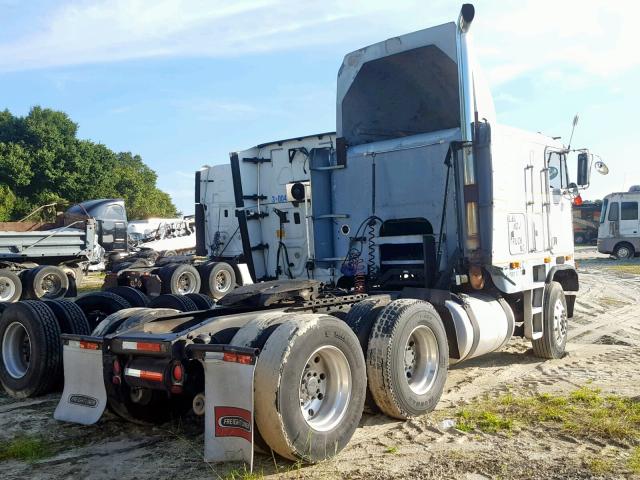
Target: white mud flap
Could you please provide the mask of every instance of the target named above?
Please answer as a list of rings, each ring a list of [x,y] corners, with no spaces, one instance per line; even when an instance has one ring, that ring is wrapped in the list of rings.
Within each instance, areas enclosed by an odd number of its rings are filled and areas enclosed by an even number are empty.
[[[253,383],[256,355],[255,349],[222,345],[191,345],[192,351],[204,364],[205,374],[205,444],[204,459],[209,462],[244,461],[253,469],[254,400],[253,395]]]
[[[63,345],[64,386],[61,399],[54,413],[54,418],[57,420],[88,425],[96,423],[102,415],[107,403],[107,395],[104,383],[102,356],[102,339],[95,337],[83,337],[75,335],[62,335]]]

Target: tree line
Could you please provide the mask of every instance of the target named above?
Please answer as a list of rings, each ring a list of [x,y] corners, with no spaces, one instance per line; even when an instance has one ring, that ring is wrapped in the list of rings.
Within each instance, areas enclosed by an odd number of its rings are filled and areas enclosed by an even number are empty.
[[[25,117],[16,116],[7,110],[0,112],[0,221],[18,220],[42,205],[51,203],[72,204],[91,199],[106,198],[124,198],[129,219],[142,219],[152,216],[169,217],[178,215],[169,195],[156,186],[157,174],[145,164],[140,156],[125,152],[116,153],[104,145],[77,138],[78,125],[63,112],[35,106]]]

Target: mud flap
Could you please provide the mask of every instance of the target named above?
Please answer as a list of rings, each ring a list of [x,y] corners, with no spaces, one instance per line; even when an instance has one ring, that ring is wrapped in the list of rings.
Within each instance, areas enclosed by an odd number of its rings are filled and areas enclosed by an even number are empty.
[[[209,462],[245,461],[252,471],[254,447],[253,443],[254,425],[253,409],[254,411],[253,383],[256,355],[255,349],[222,345],[192,345],[194,356],[203,363],[205,372],[205,440],[204,459]]]
[[[102,415],[107,403],[107,395],[104,382],[102,355],[102,339],[97,337],[70,335],[62,335],[63,345],[64,389],[58,405],[54,413],[54,418],[57,420],[88,425],[96,423]]]

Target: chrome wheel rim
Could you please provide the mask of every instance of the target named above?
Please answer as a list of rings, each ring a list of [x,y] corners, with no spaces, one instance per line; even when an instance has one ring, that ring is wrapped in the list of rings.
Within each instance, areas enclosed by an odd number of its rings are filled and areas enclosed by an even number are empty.
[[[58,296],[62,288],[62,284],[60,278],[56,275],[51,273],[44,276],[40,282],[40,286],[45,296],[49,297],[53,297]]]
[[[216,274],[215,279],[216,290],[221,293],[229,290],[231,285],[231,276],[229,272],[224,270],[221,270]]]
[[[10,301],[13,297],[16,291],[16,287],[14,283],[8,278],[0,277],[0,302]]]
[[[567,333],[568,323],[566,310],[561,300],[562,299],[557,299],[554,305],[553,316],[554,324],[554,332],[556,343],[559,345],[563,343],[566,337]]]
[[[30,365],[31,345],[29,334],[21,323],[14,322],[9,325],[5,331],[2,342],[2,356],[4,365],[7,372],[11,377],[18,379],[24,377]]]
[[[178,284],[177,289],[179,294],[184,295],[189,293],[193,293],[195,291],[196,281],[195,275],[191,272],[183,272],[178,279]]]
[[[409,336],[405,347],[404,358],[405,377],[411,390],[418,395],[423,395],[431,389],[435,381],[439,367],[438,363],[439,351],[436,337],[432,330],[426,326],[422,325],[415,328]]]
[[[341,421],[345,414],[350,400],[352,384],[351,371],[345,354],[334,346],[323,346],[314,351],[307,360],[301,374],[299,386],[299,394],[300,408],[304,419],[311,428],[318,431],[328,431],[332,429]]]

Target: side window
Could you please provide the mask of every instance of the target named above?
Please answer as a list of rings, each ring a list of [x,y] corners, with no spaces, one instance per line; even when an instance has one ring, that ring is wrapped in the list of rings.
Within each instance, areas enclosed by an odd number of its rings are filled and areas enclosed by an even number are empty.
[[[557,152],[549,152],[547,158],[547,164],[549,179],[549,185],[551,189],[562,189],[567,188],[569,183],[567,174],[566,161],[565,156]]]
[[[621,220],[638,220],[638,202],[621,202]]]
[[[606,217],[606,213],[609,200],[607,199],[606,198],[603,202],[602,207],[600,214],[600,223],[604,223]]]
[[[612,202],[609,209],[608,218],[609,221],[618,221],[619,219],[619,203],[617,202]]]
[[[124,213],[124,209],[119,205],[109,205],[105,211],[104,217],[109,220],[120,221],[124,220],[125,216]]]

